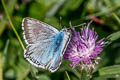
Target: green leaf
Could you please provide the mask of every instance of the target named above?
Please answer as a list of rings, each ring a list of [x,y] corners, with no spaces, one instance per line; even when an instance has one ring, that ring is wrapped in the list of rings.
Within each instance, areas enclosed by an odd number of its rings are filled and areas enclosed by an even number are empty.
[[[71,69],[71,73],[72,71],[79,79],[80,77],[80,73],[75,69]]]
[[[18,65],[15,65],[13,66],[16,73],[16,80],[25,80],[23,79],[27,77],[26,76],[29,74],[30,70],[30,67],[29,67],[27,62],[23,59],[21,58],[18,63]]]
[[[81,4],[83,1],[84,0],[76,0],[78,1],[74,0],[66,0],[65,4],[60,12],[60,15],[64,15],[63,16],[67,15],[67,13],[69,10],[72,11],[76,10]],[[71,7],[71,5],[72,5],[72,6]]]
[[[40,3],[32,3],[29,10],[29,17],[34,17],[32,18],[40,19],[44,18],[46,10],[46,9],[45,5],[44,5]],[[39,13],[39,11],[40,11],[40,12]]]
[[[119,80],[120,76],[120,75],[105,75],[103,76],[96,77],[92,80],[108,80],[108,78],[118,78]]]
[[[5,28],[7,21],[8,20],[4,19],[0,22],[0,37],[4,31],[6,27]]]
[[[36,78],[37,75],[36,74],[38,73],[38,69],[30,64],[30,71],[33,78]]]
[[[99,75],[102,75],[100,76],[105,75],[119,75],[120,73],[120,65],[116,65],[112,66],[106,67],[99,69]]]
[[[52,4],[54,4],[59,0],[49,0],[51,1],[47,0],[35,0],[36,2],[42,4],[46,7],[48,8],[52,6],[54,5]]]
[[[108,36],[107,39],[109,42],[110,40],[109,44],[116,40],[120,38],[120,31],[113,33]]]
[[[10,69],[6,71],[4,75],[5,77],[9,79],[13,79],[15,76],[14,70],[12,69]]]
[[[2,71],[3,73],[2,64],[2,53],[0,51],[0,80],[3,80],[3,74]]]
[[[10,16],[12,13],[13,13],[15,4],[16,4],[17,0],[8,0],[7,5],[7,9]],[[7,21],[6,16],[4,17],[3,18],[0,22],[0,37],[4,31],[6,27]]]
[[[37,75],[37,80],[52,80],[46,75],[39,75],[38,77]]]
[[[45,18],[44,21],[45,22],[49,24],[58,29],[60,29],[61,28],[59,22],[58,24],[59,20],[55,17],[50,17],[52,18]]]
[[[48,10],[47,14],[46,12],[46,17],[51,17],[55,15],[56,13],[64,3],[66,1],[64,0],[60,0],[54,5],[53,6],[50,10]]]
[[[12,13],[14,9],[15,4],[16,5],[17,0],[10,0],[9,2],[8,0],[7,9],[9,14],[13,14]]]
[[[8,42],[6,42],[4,50],[2,56],[2,60],[3,66],[5,69],[5,63],[7,62],[6,59],[7,61],[7,56],[9,44],[9,40],[6,41]]]

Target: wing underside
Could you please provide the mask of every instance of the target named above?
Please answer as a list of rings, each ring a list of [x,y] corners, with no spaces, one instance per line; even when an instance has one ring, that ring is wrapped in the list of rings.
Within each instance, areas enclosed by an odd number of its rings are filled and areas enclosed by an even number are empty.
[[[56,35],[59,31],[53,27],[45,23],[32,18],[24,18],[22,22],[22,28],[24,32],[23,33],[23,37],[27,45],[28,44],[32,44],[38,41],[47,40],[45,39],[50,39],[51,36]]]
[[[61,63],[63,56],[65,50],[68,44],[70,39],[70,35],[66,35],[64,31],[62,31],[60,32],[51,26],[42,22],[39,21],[35,19],[30,18],[26,18],[23,20],[23,24],[22,24],[24,32],[24,38],[27,45],[26,50],[24,52],[24,57],[33,65],[40,68],[46,69],[52,72],[56,71],[59,67]]]
[[[24,54],[24,57],[32,64],[37,67],[44,68],[42,69],[47,69],[47,66],[48,64],[51,60],[53,56],[53,54],[51,54],[53,48],[52,47],[52,42],[47,43],[49,42],[44,42],[42,43],[37,43],[27,46],[26,50]]]
[[[50,40],[51,41],[37,43],[32,45],[30,45],[26,48],[25,55],[26,59],[32,64],[37,67],[41,68],[46,69],[52,72],[56,71],[59,67],[61,63],[63,56],[65,50],[69,42],[70,38],[70,35],[69,38],[64,39],[64,35],[61,35],[61,37],[58,33],[58,37],[55,37]]]

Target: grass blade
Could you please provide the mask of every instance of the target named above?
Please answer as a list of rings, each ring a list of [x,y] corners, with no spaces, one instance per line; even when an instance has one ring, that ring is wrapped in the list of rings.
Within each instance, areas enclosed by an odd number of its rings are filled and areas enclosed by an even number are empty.
[[[23,49],[25,49],[24,45],[23,44],[21,39],[20,38],[20,37],[17,32],[14,26],[8,13],[8,11],[5,4],[4,0],[1,0],[2,4],[6,14],[12,28],[14,32],[17,37],[17,38],[19,41]]]

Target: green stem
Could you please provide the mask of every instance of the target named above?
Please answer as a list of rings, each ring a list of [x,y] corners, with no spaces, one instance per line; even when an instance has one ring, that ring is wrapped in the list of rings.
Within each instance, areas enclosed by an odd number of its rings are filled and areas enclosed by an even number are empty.
[[[2,72],[3,74],[2,67],[2,53],[0,53],[0,80],[3,80],[3,75]]]
[[[90,73],[83,70],[81,72],[80,80],[90,80],[91,76]]]
[[[68,79],[69,80],[71,80],[69,75],[67,71],[65,71],[66,75]]]
[[[21,39],[20,38],[20,37],[17,32],[14,26],[8,13],[7,7],[6,6],[4,0],[1,0],[2,4],[6,14],[12,28],[15,34],[21,45],[24,50],[25,48],[23,44]]]

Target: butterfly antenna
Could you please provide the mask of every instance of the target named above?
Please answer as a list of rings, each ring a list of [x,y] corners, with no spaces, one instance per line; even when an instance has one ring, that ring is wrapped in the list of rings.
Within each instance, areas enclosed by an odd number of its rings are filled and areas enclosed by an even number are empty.
[[[72,25],[71,20],[69,23],[71,30],[73,28]]]
[[[72,27],[78,27],[86,25],[86,23],[84,23],[80,24]]]
[[[89,25],[94,21],[91,20],[88,24],[87,26],[89,27]]]
[[[72,24],[70,20],[69,24],[72,31],[74,31],[74,26],[73,28]]]

